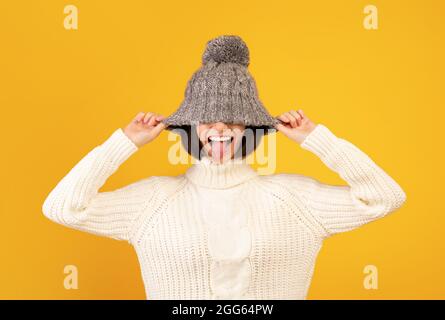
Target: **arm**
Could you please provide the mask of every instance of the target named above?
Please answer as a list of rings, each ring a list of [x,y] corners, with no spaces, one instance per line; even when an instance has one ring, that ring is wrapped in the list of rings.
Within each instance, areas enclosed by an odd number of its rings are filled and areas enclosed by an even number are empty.
[[[300,175],[294,175],[286,180],[290,186],[311,212],[313,217],[322,225],[328,235],[348,231],[385,216],[401,207],[406,199],[406,194],[394,180],[368,156],[354,145],[346,140],[336,136],[324,125],[318,124],[302,139],[301,147],[312,152],[319,157],[324,164],[337,173],[348,185],[342,186],[324,184],[313,178]]]
[[[141,212],[145,201],[150,195],[143,195],[151,190],[150,185],[153,184],[153,179],[148,178],[111,192],[97,192],[125,160],[138,150],[137,146],[119,128],[102,144],[96,147],[77,163],[49,194],[43,204],[43,212],[46,217],[57,223],[76,229],[121,240],[127,240],[132,223]]]
[[[55,222],[76,229],[103,236],[129,241],[133,225],[153,196],[157,179],[153,177],[143,179],[119,189],[113,191],[103,192],[98,192],[106,181],[117,169],[125,161],[143,145],[156,137],[165,126],[153,119],[146,123],[141,122],[146,114],[140,113],[126,128],[128,135],[120,128],[114,131],[106,141],[93,149],[77,163],[49,194],[45,200],[42,209],[45,216]],[[152,114],[147,114],[147,118],[152,118]]]
[[[321,183],[316,179],[305,177],[300,179],[301,195],[318,220],[324,227],[330,235],[351,230],[369,222],[383,217],[401,207],[406,199],[406,194],[398,184],[381,168],[363,152],[351,143],[334,135],[329,129],[322,124],[318,124],[314,130],[308,135],[301,145],[302,148],[310,151],[317,155],[326,166],[338,173],[341,178],[346,181],[347,186],[335,186]]]

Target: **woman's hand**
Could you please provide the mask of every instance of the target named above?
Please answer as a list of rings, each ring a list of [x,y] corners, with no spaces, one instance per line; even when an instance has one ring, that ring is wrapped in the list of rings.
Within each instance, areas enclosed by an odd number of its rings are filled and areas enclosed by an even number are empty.
[[[123,131],[139,148],[155,139],[166,126],[165,124],[161,122],[164,118],[164,116],[155,113],[149,112],[145,113],[141,111],[125,128]]]
[[[303,112],[300,108],[298,111],[292,110],[284,113],[276,118],[283,122],[274,126],[275,128],[284,134],[289,138],[300,144],[303,142],[307,135],[309,135],[316,126],[316,124],[309,119]]]

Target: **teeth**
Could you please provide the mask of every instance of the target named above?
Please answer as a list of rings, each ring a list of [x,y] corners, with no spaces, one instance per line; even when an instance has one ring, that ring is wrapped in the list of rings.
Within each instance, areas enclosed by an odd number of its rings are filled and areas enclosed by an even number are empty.
[[[231,140],[231,137],[229,136],[213,136],[209,137],[210,142],[211,141],[226,142]]]

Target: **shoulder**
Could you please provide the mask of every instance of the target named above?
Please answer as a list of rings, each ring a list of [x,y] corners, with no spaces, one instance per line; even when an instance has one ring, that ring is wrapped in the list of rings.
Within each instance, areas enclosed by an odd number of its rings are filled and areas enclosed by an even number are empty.
[[[276,186],[294,190],[299,191],[306,189],[318,183],[318,180],[312,177],[301,174],[291,173],[280,173],[278,174],[274,174],[262,176],[259,176],[259,181],[262,183]]]
[[[279,201],[299,200],[303,194],[312,189],[317,182],[317,180],[311,177],[302,174],[288,173],[277,173],[279,174],[262,175],[258,175],[256,179],[253,180],[254,193],[260,196],[271,197]]]
[[[183,189],[187,182],[187,180],[184,175],[179,175],[177,176],[152,176],[142,179],[137,182],[138,186],[144,193],[144,205],[139,216],[135,221],[131,233],[131,238],[130,242],[134,244],[136,242],[140,240],[143,235],[153,228],[155,222],[161,213],[164,213],[171,199],[177,195],[181,189]]]
[[[176,176],[151,176],[144,179],[140,180],[141,185],[142,185],[146,188],[150,188],[153,192],[164,193],[169,193],[174,191],[181,187],[185,184],[186,180],[184,175],[180,175]]]
[[[179,189],[183,186],[185,182],[185,178],[182,174],[178,176],[151,176],[140,179],[137,181],[123,187],[121,190],[125,192],[131,193],[142,194],[145,196],[152,195],[156,195],[162,197],[170,195]]]
[[[259,176],[258,183],[261,187],[260,189],[264,190],[264,196],[274,202],[279,204],[283,214],[288,214],[296,220],[297,224],[301,225],[310,230],[315,236],[324,235],[324,231],[315,217],[306,197],[307,193],[318,183],[316,179],[302,174],[279,173],[265,176]]]
[[[301,174],[293,173],[279,173],[265,176],[259,176],[258,183],[258,187],[271,195],[279,195],[279,198],[284,199],[292,199],[305,202],[304,201],[307,195],[312,194],[316,194],[321,188],[323,184],[317,179],[313,177]]]

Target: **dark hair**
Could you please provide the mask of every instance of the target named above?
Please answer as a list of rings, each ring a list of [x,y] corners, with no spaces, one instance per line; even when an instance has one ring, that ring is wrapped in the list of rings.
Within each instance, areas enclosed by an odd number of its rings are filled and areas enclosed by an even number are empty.
[[[193,157],[199,160],[201,160],[203,144],[200,140],[198,135],[196,131],[196,126],[184,125],[171,128],[172,131],[180,135],[182,145],[187,152]],[[235,152],[234,158],[238,158],[240,157],[243,159],[255,150],[260,143],[262,138],[265,134],[266,130],[269,130],[265,127],[254,127],[246,126],[243,136],[241,138],[241,146]]]

